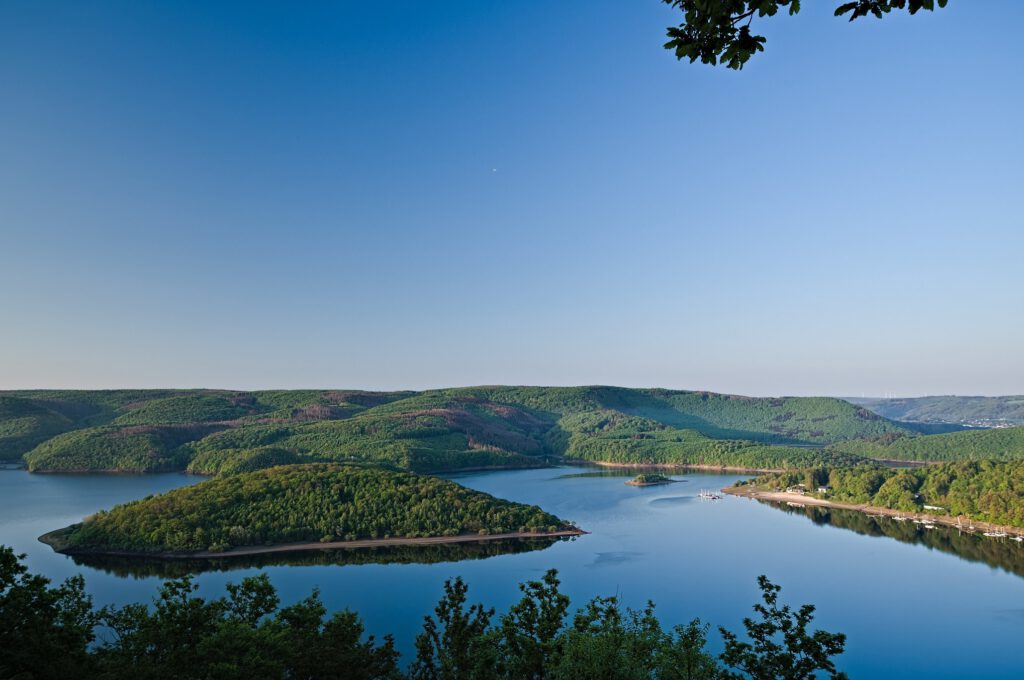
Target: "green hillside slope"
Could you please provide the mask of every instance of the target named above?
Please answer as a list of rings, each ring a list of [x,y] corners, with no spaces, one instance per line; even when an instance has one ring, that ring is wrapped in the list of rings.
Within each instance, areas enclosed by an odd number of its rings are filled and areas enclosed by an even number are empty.
[[[73,421],[61,413],[28,399],[9,397],[0,397],[0,461],[17,461],[27,452],[42,442],[73,427]]]
[[[980,430],[976,429],[952,433],[915,437],[901,437],[885,436],[871,440],[854,440],[838,443],[828,447],[831,451],[887,460],[935,462],[990,459],[995,460],[1011,460],[1024,459],[1024,427]]]
[[[401,537],[426,537],[515,532],[547,532],[569,527],[566,522],[536,507],[505,501],[446,480],[406,473],[331,464],[315,464],[276,467],[255,472],[224,476],[117,507],[94,516],[62,533],[59,539],[65,550],[148,552],[222,550],[234,547],[302,542]]]
[[[24,456],[30,471],[88,472],[101,471],[134,472],[159,472],[185,469],[191,453],[180,448],[185,443],[205,436],[216,430],[216,426],[202,425],[165,426],[140,425],[127,427],[107,426],[71,431],[49,439]]]

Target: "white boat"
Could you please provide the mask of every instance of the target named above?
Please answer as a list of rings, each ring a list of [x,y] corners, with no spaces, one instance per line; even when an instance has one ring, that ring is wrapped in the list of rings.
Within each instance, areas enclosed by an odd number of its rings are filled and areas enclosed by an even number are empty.
[[[1009,535],[1005,532],[1001,531],[992,531],[990,532],[984,532],[984,536],[988,537],[1001,538],[1007,537]]]
[[[1024,542],[1024,536],[1018,535],[1011,537],[1011,540],[1013,540],[1017,542]]]
[[[697,496],[703,500],[717,500],[722,499],[720,495],[710,490],[702,489]]]
[[[787,500],[787,505],[791,507],[798,508],[802,508],[806,507],[805,504],[796,502],[788,501]]]

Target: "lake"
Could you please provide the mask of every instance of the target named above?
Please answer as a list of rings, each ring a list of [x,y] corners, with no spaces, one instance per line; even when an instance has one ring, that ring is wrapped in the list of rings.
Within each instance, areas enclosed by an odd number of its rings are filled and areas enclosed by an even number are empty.
[[[910,525],[848,513],[773,507],[736,496],[708,502],[696,498],[701,488],[720,489],[739,476],[692,473],[674,476],[683,483],[639,488],[623,484],[634,472],[610,472],[574,467],[452,475],[458,483],[505,498],[537,505],[593,533],[575,539],[527,546],[426,552],[420,564],[408,553],[353,556],[315,553],[276,563],[227,563],[197,575],[203,595],[218,596],[226,583],[263,570],[270,575],[285,603],[297,600],[318,586],[329,608],[351,607],[362,615],[371,634],[393,633],[407,663],[411,658],[412,640],[439,597],[444,579],[461,574],[470,585],[470,598],[504,609],[519,597],[517,585],[555,567],[575,606],[596,595],[619,595],[626,605],[638,608],[651,598],[662,621],[671,625],[695,618],[739,632],[757,597],[756,577],[762,573],[783,587],[782,599],[789,604],[815,603],[819,627],[848,634],[847,650],[838,665],[855,678],[899,677],[910,678],[1024,677],[1024,658],[1017,648],[1024,630],[1024,564],[1024,546],[940,529],[926,532]],[[0,470],[0,541],[28,555],[28,568],[56,580],[82,572],[97,605],[149,600],[158,586],[160,568],[119,564],[81,565],[38,542],[37,536],[114,504],[202,481],[187,475],[31,475],[23,470]],[[720,636],[710,633],[712,650],[720,650]]]

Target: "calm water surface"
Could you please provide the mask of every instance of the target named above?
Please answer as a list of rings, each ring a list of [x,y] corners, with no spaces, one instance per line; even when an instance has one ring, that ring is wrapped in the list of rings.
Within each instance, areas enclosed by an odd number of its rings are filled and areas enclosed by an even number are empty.
[[[1024,631],[1024,579],[1010,572],[1024,573],[1024,546],[987,544],[975,537],[957,537],[942,529],[919,537],[916,530],[838,513],[785,512],[754,501],[730,497],[714,503],[695,498],[701,488],[723,488],[738,477],[687,473],[683,483],[643,488],[625,486],[624,478],[577,467],[460,475],[452,478],[467,486],[513,500],[536,504],[593,532],[578,539],[511,554],[432,553],[427,564],[311,564],[309,555],[303,564],[241,565],[230,571],[208,571],[197,576],[205,595],[219,595],[225,583],[262,570],[269,574],[286,602],[299,599],[318,586],[329,608],[351,607],[362,614],[371,633],[393,632],[407,660],[423,615],[432,610],[444,579],[461,574],[469,583],[471,596],[503,609],[518,598],[517,584],[557,567],[565,590],[577,605],[593,596],[618,594],[628,606],[639,607],[651,598],[668,625],[695,617],[737,630],[758,596],[755,579],[761,573],[781,585],[786,602],[817,604],[819,626],[848,633],[848,645],[840,666],[855,678],[903,678],[1024,677],[1024,655],[1018,646]],[[159,583],[157,576],[124,575],[124,570],[83,566],[37,542],[36,537],[110,505],[200,481],[185,475],[117,476],[30,475],[23,471],[0,471],[0,541],[28,554],[29,567],[56,580],[82,572],[98,605],[150,599]]]

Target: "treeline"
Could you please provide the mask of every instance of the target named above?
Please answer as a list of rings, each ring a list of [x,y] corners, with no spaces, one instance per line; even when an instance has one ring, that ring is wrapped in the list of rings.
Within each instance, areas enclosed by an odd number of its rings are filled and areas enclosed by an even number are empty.
[[[329,614],[317,592],[292,605],[282,607],[275,589],[265,574],[227,585],[227,595],[213,600],[200,597],[190,576],[164,582],[151,606],[142,603],[96,610],[79,575],[53,588],[45,578],[30,574],[10,549],[0,545],[0,676],[22,678],[189,679],[196,678],[401,680],[511,680],[600,678],[610,680],[713,680],[717,678],[812,678],[821,673],[838,680],[847,676],[835,669],[835,658],[845,650],[844,634],[809,629],[815,608],[807,604],[795,610],[779,602],[779,587],[760,576],[761,599],[741,636],[720,627],[725,650],[716,658],[705,649],[708,627],[697,620],[665,630],[655,616],[653,603],[640,611],[624,610],[615,597],[595,598],[574,613],[553,569],[540,580],[521,584],[522,599],[502,615],[481,604],[469,604],[467,585],[459,578],[445,583],[443,596],[416,640],[416,655],[405,671],[391,636],[367,636],[360,618],[349,610]]]
[[[844,466],[863,464],[866,460],[856,455],[815,448],[759,444],[750,441],[711,439],[694,430],[655,429],[633,419],[603,429],[578,431],[570,435],[564,454],[569,459],[642,465],[665,464],[732,467],[754,469],[783,469],[825,465]]]
[[[904,511],[922,511],[926,505],[943,510],[928,509],[929,512],[945,512],[953,516],[963,515],[976,520],[1024,528],[1024,462],[970,461],[907,469],[896,469],[877,466],[862,466],[851,468],[821,468],[764,475],[752,481],[757,487],[782,490],[801,483],[813,494],[841,502],[864,504]],[[818,494],[819,487],[827,487],[827,492]]]
[[[1024,460],[1024,426],[1011,428],[979,429],[917,437],[898,436],[893,434],[867,439],[841,442],[828,447],[833,451],[873,458],[889,460],[936,462],[971,460]]]
[[[284,544],[298,542],[427,537],[518,532],[551,532],[568,527],[567,523],[537,507],[510,502],[441,479],[379,469],[327,464],[311,464],[276,467],[249,473],[227,475],[103,511],[49,538],[57,548],[67,551],[126,551],[143,553],[162,552],[223,551],[233,547]]]

